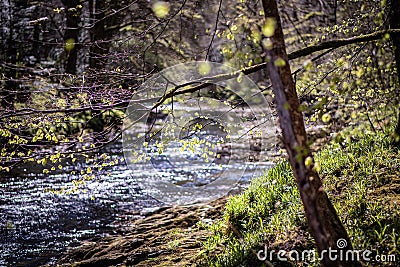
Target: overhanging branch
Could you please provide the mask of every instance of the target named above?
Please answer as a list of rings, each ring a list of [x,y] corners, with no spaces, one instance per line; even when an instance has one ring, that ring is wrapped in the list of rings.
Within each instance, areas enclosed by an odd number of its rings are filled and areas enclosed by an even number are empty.
[[[154,106],[154,108],[158,107],[168,99],[178,95],[195,92],[217,82],[234,78],[241,74],[247,75],[256,72],[265,68],[267,63],[262,63],[260,64],[244,68],[240,70],[230,73],[208,77],[193,81],[187,82],[189,83],[179,85],[173,88],[158,101]],[[400,29],[389,29],[368,34],[347,38],[338,39],[324,42],[303,48],[288,54],[289,61],[295,59],[309,55],[313,53],[328,49],[335,49],[340,47],[357,43],[372,41],[382,39],[387,34],[392,34],[396,33],[400,34]],[[83,107],[78,109],[60,110],[56,109],[52,110],[37,110],[33,109],[25,110],[22,112],[15,111],[9,114],[8,113],[0,115],[0,119],[12,116],[24,116],[36,113],[54,113],[73,112],[93,109],[93,107]],[[127,104],[127,101],[126,101],[117,105],[105,106],[104,108],[114,108],[118,106],[122,106]],[[99,106],[100,109],[104,107]]]
[[[289,61],[291,60],[310,55],[310,54],[324,50],[329,49],[335,49],[344,46],[352,44],[359,43],[381,39],[387,34],[400,33],[400,29],[389,29],[368,34],[347,38],[338,39],[329,41],[306,47],[288,54]],[[168,93],[161,98],[154,106],[154,108],[158,107],[167,99],[178,95],[195,92],[212,84],[219,81],[231,79],[236,77],[242,73],[246,75],[256,72],[265,68],[267,64],[265,62],[260,64],[244,68],[240,70],[227,74],[203,78],[200,80],[191,82],[187,84],[180,85],[171,89]],[[188,87],[180,90],[179,89],[184,87]],[[198,85],[192,85],[198,82]]]
[[[293,52],[288,55],[289,60],[295,59],[301,57],[309,55],[315,52],[321,51],[327,49],[333,48],[337,48],[348,45],[358,43],[376,40],[381,39],[387,34],[400,33],[400,29],[389,29],[387,30],[383,30],[368,34],[347,38],[338,39],[324,42],[314,45],[309,46],[299,50]]]

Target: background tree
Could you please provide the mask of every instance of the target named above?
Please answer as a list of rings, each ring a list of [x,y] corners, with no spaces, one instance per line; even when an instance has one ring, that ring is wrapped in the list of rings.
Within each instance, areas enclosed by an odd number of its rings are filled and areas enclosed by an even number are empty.
[[[65,72],[71,74],[75,74],[77,69],[77,63],[78,51],[80,47],[79,33],[80,13],[82,7],[79,0],[69,1],[64,0],[61,2],[65,5],[66,17],[66,25],[65,29],[64,38],[65,48],[67,56],[65,67]]]

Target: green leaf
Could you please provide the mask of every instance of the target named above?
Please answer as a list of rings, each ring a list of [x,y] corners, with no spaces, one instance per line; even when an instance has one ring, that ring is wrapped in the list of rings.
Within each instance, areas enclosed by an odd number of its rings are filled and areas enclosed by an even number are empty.
[[[74,50],[75,44],[75,40],[74,38],[70,38],[66,40],[65,43],[65,50],[68,52],[72,50],[73,48]]]
[[[210,73],[211,69],[211,65],[207,62],[202,62],[204,63],[200,63],[198,68],[199,74],[204,75],[208,75]]]
[[[330,114],[326,113],[322,115],[322,120],[324,123],[328,123],[331,119],[331,118]]]
[[[153,4],[152,9],[155,15],[160,18],[164,18],[168,15],[170,8],[170,7],[169,3],[162,1],[158,1]]]
[[[274,61],[274,65],[277,67],[284,67],[286,65],[286,61],[283,59],[279,57],[280,58],[278,58]]]
[[[267,37],[272,37],[274,35],[276,27],[276,20],[273,18],[267,18],[265,23],[262,28],[262,33]]]
[[[312,157],[308,156],[305,160],[305,162],[304,162],[306,167],[309,168],[310,168],[313,163],[313,161]]]

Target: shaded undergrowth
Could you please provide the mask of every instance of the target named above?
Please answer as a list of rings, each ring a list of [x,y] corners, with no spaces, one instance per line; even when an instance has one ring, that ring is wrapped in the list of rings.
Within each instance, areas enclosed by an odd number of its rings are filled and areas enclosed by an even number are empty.
[[[400,188],[400,152],[391,146],[389,137],[380,133],[362,133],[356,129],[342,134],[348,139],[338,138],[323,148],[315,157],[326,190],[334,205],[352,240],[355,249],[372,251],[371,260],[363,263],[369,266],[395,266],[392,255],[399,256],[400,236],[398,232],[400,224],[399,198]],[[248,189],[240,195],[231,197],[225,208],[224,217],[210,226],[199,222],[198,227],[213,232],[203,245],[203,250],[198,259],[198,266],[271,266],[318,266],[318,262],[311,259],[282,261],[278,260],[275,253],[262,262],[256,255],[261,250],[270,252],[281,250],[288,251],[295,250],[300,252],[314,248],[313,241],[308,231],[305,217],[290,166],[287,162],[280,162],[263,176],[253,180]],[[376,262],[375,255],[381,255],[387,262]],[[266,256],[262,253],[258,256]]]

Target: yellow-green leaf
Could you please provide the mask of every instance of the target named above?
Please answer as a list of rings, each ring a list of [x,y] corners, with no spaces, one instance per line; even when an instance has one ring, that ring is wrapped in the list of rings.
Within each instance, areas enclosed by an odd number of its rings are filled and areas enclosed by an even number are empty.
[[[274,61],[274,65],[277,67],[284,67],[286,64],[285,60],[279,57],[280,58],[278,58]]]
[[[169,3],[162,1],[158,1],[153,4],[152,9],[155,15],[160,18],[164,18],[168,15],[170,8],[170,7]]]
[[[267,18],[265,23],[262,28],[262,33],[267,37],[272,37],[274,35],[276,27],[276,20],[273,18]]]
[[[330,114],[326,113],[322,115],[322,120],[324,123],[328,123],[331,119],[331,118]]]
[[[65,43],[65,50],[68,52],[72,50],[75,46],[75,42],[74,38],[70,38],[66,40]]]
[[[304,162],[306,167],[309,168],[310,168],[313,163],[313,161],[312,157],[308,156],[305,160],[305,162]]]
[[[211,65],[207,62],[202,62],[204,63],[200,63],[198,68],[199,74],[204,75],[208,75],[210,73],[211,69]]]

